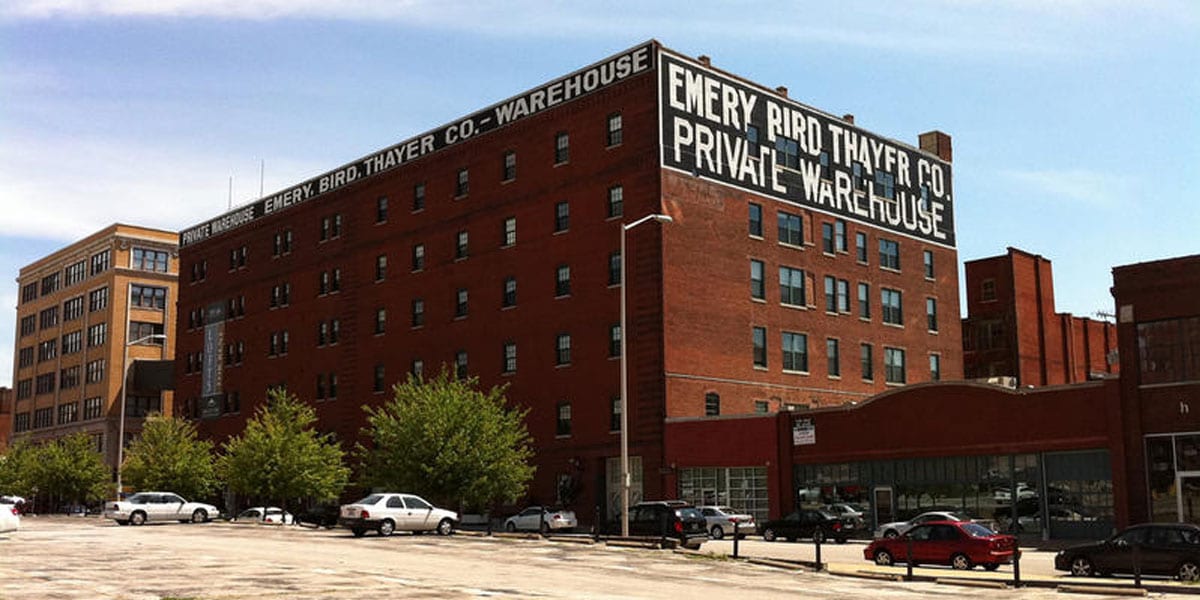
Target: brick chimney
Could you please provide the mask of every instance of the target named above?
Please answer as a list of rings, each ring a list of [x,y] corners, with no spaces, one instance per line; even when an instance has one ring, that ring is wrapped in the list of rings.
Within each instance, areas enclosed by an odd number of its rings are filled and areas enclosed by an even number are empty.
[[[711,58],[707,55],[698,55],[698,61],[706,67],[711,66]]]
[[[776,91],[781,97],[788,98],[788,88],[785,86],[777,86]]]
[[[919,146],[921,150],[931,153],[948,162],[952,162],[952,147],[951,138],[949,135],[937,130],[933,130],[919,135]]]
[[[855,124],[855,118],[853,114],[848,113],[843,115],[843,120],[851,124]]]

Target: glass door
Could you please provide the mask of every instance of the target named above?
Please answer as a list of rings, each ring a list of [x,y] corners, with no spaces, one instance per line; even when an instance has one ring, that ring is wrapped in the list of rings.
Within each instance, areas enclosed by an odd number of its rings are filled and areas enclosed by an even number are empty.
[[[891,487],[885,486],[873,488],[873,505],[874,527],[876,528],[881,524],[895,521],[893,501],[893,491]]]
[[[1200,524],[1200,471],[1181,471],[1176,474],[1177,507],[1178,521],[1185,523]]]

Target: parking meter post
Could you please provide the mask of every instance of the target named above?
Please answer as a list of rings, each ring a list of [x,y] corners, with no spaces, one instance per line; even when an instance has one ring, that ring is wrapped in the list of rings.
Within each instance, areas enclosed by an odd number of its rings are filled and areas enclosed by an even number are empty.
[[[1140,544],[1136,542],[1132,544],[1132,553],[1134,576],[1134,584],[1137,589],[1142,587],[1140,556]]]
[[[907,581],[913,581],[913,571],[912,548],[912,539],[906,537],[906,571],[907,571],[905,579]]]
[[[739,558],[739,519],[733,519],[733,558]]]
[[[816,534],[814,534],[815,550],[815,559],[816,565],[815,567],[817,571],[822,571],[821,539],[822,535],[820,535],[821,531],[819,528]]]
[[[594,540],[598,542],[600,538],[601,524],[602,514],[600,505],[595,505],[595,518],[593,524],[592,531]]]
[[[1020,570],[1020,562],[1021,552],[1019,548],[1019,544],[1014,535],[1013,571],[1013,587],[1017,588],[1021,587]]]
[[[549,533],[549,528],[546,519],[546,507],[542,505],[541,509],[539,531],[545,538]]]

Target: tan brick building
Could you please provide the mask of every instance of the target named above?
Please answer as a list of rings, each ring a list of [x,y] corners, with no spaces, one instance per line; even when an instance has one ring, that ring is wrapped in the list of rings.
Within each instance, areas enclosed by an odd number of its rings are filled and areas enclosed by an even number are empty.
[[[25,438],[36,442],[49,441],[80,431],[90,434],[109,465],[115,466],[120,425],[123,372],[138,360],[168,360],[173,358],[178,262],[178,235],[173,232],[116,223],[19,270],[19,298],[13,370],[13,394],[11,440]],[[172,393],[127,389],[126,440],[138,433],[143,416],[154,411],[172,411]]]

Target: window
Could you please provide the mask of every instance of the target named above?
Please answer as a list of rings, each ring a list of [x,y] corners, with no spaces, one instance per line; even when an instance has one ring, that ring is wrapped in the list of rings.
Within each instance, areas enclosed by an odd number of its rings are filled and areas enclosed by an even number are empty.
[[[59,313],[58,306],[54,306],[40,311],[39,318],[40,328],[43,329],[51,328],[57,326],[59,319]]]
[[[456,180],[455,197],[465,197],[469,192],[469,172],[467,168],[462,168],[457,173]]]
[[[318,373],[316,376],[315,399],[320,400],[325,400],[327,397],[327,389],[325,375],[324,373]]]
[[[207,275],[207,260],[201,260],[191,265],[191,281],[194,282],[203,281]]]
[[[88,398],[83,401],[83,419],[86,420],[98,419],[102,414],[103,406],[101,397],[94,397],[92,398]]]
[[[568,265],[560,265],[556,271],[556,297],[563,297],[571,294],[570,282],[570,269]]]
[[[824,253],[829,254],[833,254],[835,250],[833,224],[827,222],[822,224],[822,248]]]
[[[94,312],[102,310],[106,308],[108,304],[108,299],[109,295],[107,287],[94,290],[89,293],[89,311]]]
[[[279,354],[284,355],[288,354],[288,349],[290,336],[288,331],[285,330],[280,332],[279,337]]]
[[[836,285],[837,281],[835,277],[831,276],[824,276],[825,310],[828,313],[837,313],[837,306]]]
[[[413,186],[413,198],[412,211],[415,212],[423,210],[425,206],[426,187],[424,183],[420,183]]]
[[[796,246],[799,246],[803,244],[802,223],[801,216],[784,212],[778,212],[778,235],[780,243]]]
[[[26,303],[35,300],[38,296],[38,283],[34,282],[22,286],[22,290],[21,299],[22,303]]]
[[[387,221],[388,217],[388,200],[387,196],[379,196],[376,201],[376,223],[383,223]]]
[[[849,314],[850,310],[849,301],[849,281],[842,279],[838,279],[836,283],[837,313]]]
[[[757,126],[747,124],[746,137],[750,150],[750,157],[756,159],[760,156],[759,135],[759,130]]]
[[[925,278],[930,279],[934,279],[935,275],[934,262],[934,256],[932,251],[928,250],[923,250],[924,270]]]
[[[373,393],[380,393],[384,391],[385,383],[385,366],[382,364],[377,364],[374,366],[373,381]]]
[[[34,315],[27,315],[29,316],[22,317],[20,321],[20,335],[25,336],[30,335],[36,332],[37,324],[37,317]]]
[[[88,348],[104,345],[107,335],[107,323],[99,323],[88,327]]]
[[[867,239],[867,235],[862,232],[856,232],[855,236],[856,240],[856,261],[863,264],[867,264],[868,260]]]
[[[858,311],[859,318],[867,320],[871,319],[870,290],[870,284],[860,282],[857,287]]]
[[[571,436],[571,405],[567,402],[560,402],[557,407],[556,436]]]
[[[130,288],[131,290],[131,303],[133,307],[163,310],[166,304],[166,295],[167,289],[163,287],[148,286],[136,284],[132,284]],[[82,299],[80,299],[80,308],[82,308]]]
[[[161,323],[131,321],[126,336],[129,344],[137,343],[137,345],[163,346],[163,338],[157,336],[163,336],[164,332],[164,325]]]
[[[618,396],[611,399],[610,418],[610,432],[619,432],[621,429],[622,414],[621,405],[621,398]]]
[[[882,319],[884,323],[903,326],[902,305],[902,292],[886,288],[882,288],[881,293]]]
[[[779,272],[780,286],[780,302],[785,305],[796,306],[804,306],[806,302],[805,275],[803,270],[793,268],[784,266],[780,268]]]
[[[555,141],[555,148],[554,159],[556,165],[565,163],[569,161],[569,135],[565,132],[560,132],[556,134]]]
[[[240,268],[244,268],[247,262],[248,250],[246,246],[230,250],[230,270],[234,270]]]
[[[882,197],[890,200],[895,198],[895,177],[893,174],[879,170],[874,171],[874,195]]]
[[[411,361],[410,369],[410,373],[415,377],[419,379],[423,378],[423,368],[424,362],[420,359],[415,359]]]
[[[880,259],[880,266],[887,269],[900,270],[899,243],[892,240],[880,239],[879,249]]]
[[[292,249],[293,235],[291,230],[288,229],[281,232],[277,232],[274,237],[273,250],[273,256],[278,256],[290,253]]]
[[[927,298],[926,303],[927,323],[928,331],[933,332],[938,331],[937,306],[936,298]]]
[[[840,353],[839,340],[835,338],[827,338],[827,344],[826,351],[828,367],[828,375],[831,377],[840,377]]]
[[[511,307],[516,305],[517,295],[517,282],[515,277],[510,276],[505,279],[503,288],[502,303],[503,308]]]
[[[557,335],[556,344],[556,365],[560,366],[569,365],[571,362],[571,338],[569,334],[561,333]]]
[[[930,376],[931,381],[940,381],[941,377],[940,360],[940,355],[936,354],[929,354]]]
[[[752,298],[759,299],[765,299],[764,264],[762,261],[752,259],[750,262],[750,286]]]
[[[35,429],[49,427],[52,425],[53,413],[51,407],[35,409],[34,414],[34,422],[33,426]]]
[[[21,348],[18,353],[18,368],[23,368],[31,366],[34,364],[34,349],[31,345],[30,347]],[[64,354],[66,354],[65,343],[64,345]]]
[[[386,329],[386,308],[380,308],[376,309],[374,332],[376,335],[385,333]]]
[[[412,327],[421,327],[424,323],[424,314],[425,312],[423,299],[414,299],[412,302],[411,319]]]
[[[981,301],[994,301],[996,298],[996,294],[995,281],[992,279],[984,279],[981,284]]]
[[[455,372],[458,379],[465,379],[468,375],[468,356],[466,350],[460,350],[456,352],[455,365]]]
[[[72,423],[78,420],[78,402],[72,402],[58,405],[58,424]]]
[[[860,345],[860,355],[861,375],[863,380],[871,381],[874,379],[873,370],[873,345],[865,342]]]
[[[621,113],[609,114],[607,121],[606,144],[609,148],[623,143],[623,123]]]
[[[97,275],[109,269],[111,265],[111,250],[104,250],[94,255],[93,254],[90,260],[90,267],[91,275]]]
[[[56,272],[46,276],[41,279],[41,295],[44,296],[48,295],[58,290],[61,285],[61,280],[60,273]]]
[[[134,247],[132,253],[132,269],[159,272],[168,272],[168,253],[164,251]]]
[[[608,286],[620,285],[622,282],[622,265],[621,254],[618,250],[609,254],[608,271]]]
[[[509,217],[503,221],[502,247],[507,247],[514,246],[517,241],[517,222],[515,217]]]
[[[866,180],[864,174],[864,168],[862,163],[858,162],[852,162],[852,180],[854,185],[854,189],[857,190],[862,191],[866,189]]]
[[[799,143],[795,140],[779,136],[775,138],[776,157],[775,161],[778,165],[793,169],[798,169],[799,165]]]
[[[80,351],[82,347],[82,331],[75,331],[62,336],[62,354],[65,355],[73,354]]]
[[[380,255],[376,257],[375,266],[375,278],[376,282],[385,280],[386,275],[387,259],[386,255]]]
[[[758,414],[764,414],[769,412],[769,405],[768,401],[762,400],[755,400],[754,403],[754,412]]]
[[[763,327],[752,327],[752,334],[753,356],[753,363],[755,367],[767,367],[766,340],[766,329]]]
[[[705,416],[720,416],[720,395],[714,392],[709,392],[705,394]]]
[[[1194,316],[1137,323],[1136,328],[1140,385],[1194,381],[1200,378],[1200,349],[1194,340],[1200,339],[1200,317]]]
[[[455,317],[458,318],[466,317],[468,314],[468,290],[461,288],[457,290],[456,299]]]
[[[905,351],[902,349],[885,347],[885,380],[887,383],[902,384],[906,382],[905,364]]]
[[[556,233],[566,231],[569,227],[570,216],[569,205],[566,201],[555,204],[555,221],[554,230]]]
[[[834,222],[834,247],[837,252],[845,253],[848,252],[846,232],[846,222],[840,219]]]
[[[53,339],[40,342],[37,348],[38,362],[42,362],[55,359],[58,355],[57,350],[57,339]]]
[[[96,360],[90,361],[85,365],[85,383],[91,384],[103,381],[105,373],[105,359],[100,359]]]
[[[749,235],[753,237],[762,238],[763,234],[762,208],[760,204],[749,203]]]
[[[782,336],[783,368],[784,371],[802,372],[808,372],[807,335],[801,333],[783,332]]]
[[[502,173],[502,181],[511,181],[515,179],[516,175],[516,153],[513,151],[508,151],[503,154]]]
[[[459,231],[456,237],[455,260],[461,260],[467,258],[469,254],[469,237],[467,231]]]
[[[14,414],[14,432],[22,432],[30,430],[30,422],[29,418],[30,416],[28,412]]]
[[[33,384],[32,379],[26,378],[17,382],[16,389],[16,396],[17,400],[31,398],[33,394]]]
[[[508,341],[503,344],[502,373],[515,373],[517,369],[517,347],[515,342]]]
[[[620,357],[622,350],[622,335],[620,323],[618,323],[610,326],[610,336],[609,357]]]
[[[611,218],[623,216],[623,186],[617,185],[609,188],[608,193],[607,218]]]
[[[67,266],[64,273],[65,285],[70,286],[78,283],[84,280],[87,275],[87,263],[84,259]]]
[[[425,246],[422,244],[417,244],[412,247],[412,271],[416,272],[424,270],[425,264]]]
[[[230,414],[240,412],[240,393],[236,391],[226,392],[223,402],[222,411]],[[335,381],[332,387],[336,391],[336,376],[334,376]]]

